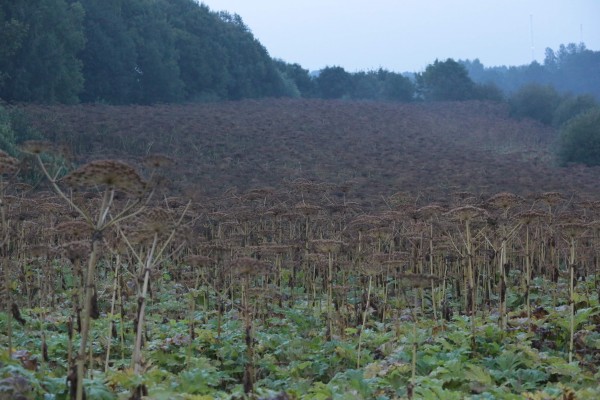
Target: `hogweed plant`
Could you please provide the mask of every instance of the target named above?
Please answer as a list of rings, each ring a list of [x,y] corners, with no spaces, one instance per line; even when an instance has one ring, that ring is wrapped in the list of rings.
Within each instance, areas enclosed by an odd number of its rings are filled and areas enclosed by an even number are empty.
[[[96,297],[96,267],[101,256],[103,233],[117,224],[133,217],[143,210],[145,205],[151,197],[152,193],[134,168],[120,161],[114,160],[103,160],[93,161],[71,172],[60,180],[57,174],[51,175],[41,156],[45,152],[51,151],[52,145],[41,142],[26,142],[22,145],[21,150],[34,156],[41,170],[53,189],[66,203],[88,226],[91,230],[91,246],[87,267],[84,274],[83,300],[79,350],[76,357],[75,365],[69,377],[75,400],[82,400],[84,396],[83,380],[85,375],[85,366],[88,350],[88,342],[90,326],[90,321],[94,316],[97,306],[94,301]],[[81,187],[97,191],[100,201],[99,205],[96,210],[89,211],[74,202],[62,185],[72,189]],[[130,199],[120,207],[116,200],[116,193],[123,193]]]
[[[130,224],[129,233],[124,233],[123,229],[119,229],[119,233],[133,255],[139,266],[137,274],[137,279],[141,286],[137,288],[138,300],[138,307],[135,320],[135,339],[132,357],[133,374],[141,376],[145,363],[142,354],[142,349],[148,292],[150,288],[152,274],[155,270],[158,264],[166,258],[172,257],[182,249],[180,245],[171,250],[171,245],[178,229],[181,225],[190,204],[189,203],[175,222],[167,211],[161,208],[147,208],[141,211],[135,217],[139,219]],[[139,396],[148,391],[142,383],[134,389],[134,395]]]
[[[18,160],[12,157],[0,149],[0,248],[0,266],[2,270],[3,285],[0,287],[0,291],[3,307],[6,311],[7,319],[7,336],[8,340],[7,347],[8,359],[12,358],[12,327],[13,315],[18,316],[18,308],[16,308],[16,303],[13,303],[11,293],[11,279],[10,266],[11,258],[9,253],[10,249],[11,222],[8,215],[7,208],[6,190],[11,181],[11,179],[18,171]]]

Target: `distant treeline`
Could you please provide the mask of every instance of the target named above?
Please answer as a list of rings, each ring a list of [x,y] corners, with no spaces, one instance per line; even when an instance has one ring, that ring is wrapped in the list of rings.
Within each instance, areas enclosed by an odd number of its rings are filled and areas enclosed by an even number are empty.
[[[239,16],[221,12],[211,12],[208,7],[193,0],[12,0],[0,2],[0,97],[8,101],[28,101],[49,103],[104,102],[113,104],[174,102],[273,96],[286,95],[285,82],[265,48],[256,40]]]
[[[543,65],[535,61],[528,65],[514,66],[485,67],[478,59],[473,60],[459,61],[467,70],[471,78],[476,82],[483,84],[493,84],[503,91],[507,96],[530,84],[547,85],[554,87],[558,92],[575,94],[590,94],[600,101],[600,52],[587,49],[583,43],[577,44],[571,43],[567,45],[561,45],[557,51],[547,48],[545,52],[545,57]]]
[[[265,97],[291,97],[401,101],[421,101],[486,99],[501,100],[527,83],[550,84],[561,92],[590,93],[600,99],[600,54],[575,45],[562,46],[556,53],[548,49],[544,65],[535,62],[528,66],[486,68],[478,61],[435,61],[421,73],[401,74],[383,69],[351,73],[338,66],[329,66],[314,74],[299,65],[273,59],[238,15],[212,11],[205,5],[193,0],[12,0],[0,2],[0,99],[11,102],[63,103],[94,102],[113,104],[144,104],[228,100]]]

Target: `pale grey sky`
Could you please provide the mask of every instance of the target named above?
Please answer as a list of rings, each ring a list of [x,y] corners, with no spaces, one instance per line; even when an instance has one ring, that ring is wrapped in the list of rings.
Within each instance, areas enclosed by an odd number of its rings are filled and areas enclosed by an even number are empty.
[[[239,14],[258,40],[266,47],[272,57],[299,64],[312,71],[328,66],[341,66],[350,72],[383,68],[398,72],[419,72],[436,59],[479,59],[485,66],[529,64],[532,60],[531,32],[533,31],[533,54],[536,60],[543,62],[545,48],[557,49],[560,44],[583,41],[589,49],[600,51],[600,0],[199,0],[214,11],[226,11]]]

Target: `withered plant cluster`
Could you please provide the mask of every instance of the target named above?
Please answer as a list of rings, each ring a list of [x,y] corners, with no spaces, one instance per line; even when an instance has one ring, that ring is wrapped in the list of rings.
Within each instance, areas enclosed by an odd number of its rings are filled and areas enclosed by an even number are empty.
[[[0,194],[3,238],[2,247],[3,306],[8,316],[8,354],[12,356],[12,320],[26,324],[20,312],[21,307],[38,307],[45,312],[66,306],[72,309],[72,317],[68,322],[69,338],[67,380],[72,399],[86,399],[83,381],[95,362],[90,342],[92,321],[107,313],[99,305],[99,293],[108,275],[112,273],[112,299],[109,316],[115,315],[117,280],[123,280],[122,261],[130,268],[126,271],[132,280],[137,298],[137,306],[133,329],[135,337],[131,359],[134,373],[139,374],[143,366],[142,341],[146,301],[153,271],[172,251],[177,252],[182,246],[175,247],[177,234],[187,208],[178,209],[169,206],[164,199],[152,200],[154,189],[132,166],[117,160],[98,160],[92,161],[66,174],[47,165],[42,155],[57,150],[50,142],[28,141],[20,147],[40,167],[50,191],[34,191],[31,186],[14,182],[20,162],[2,152],[0,158],[3,189]],[[44,362],[49,362],[44,332],[42,342]],[[149,165],[156,167],[156,160],[167,157],[156,155],[148,158]],[[78,332],[79,350],[74,349],[74,330]],[[110,344],[106,349],[106,369],[110,359]],[[71,273],[65,273],[64,262],[72,265]],[[155,167],[148,172],[150,177],[154,176]],[[67,285],[66,276],[71,276],[71,283]],[[143,394],[143,385],[135,390]]]
[[[231,190],[219,196],[192,203],[152,188],[130,165],[114,160],[94,160],[59,179],[43,166],[38,142],[24,146],[38,161],[52,190],[35,194],[26,185],[8,185],[2,195],[2,262],[4,285],[3,306],[17,323],[27,323],[18,311],[23,307],[49,311],[63,306],[71,310],[68,379],[74,400],[84,398],[83,377],[91,377],[93,369],[110,369],[124,354],[111,354],[111,340],[93,342],[91,319],[108,318],[111,323],[107,336],[129,345],[132,372],[141,376],[153,367],[145,363],[144,342],[154,334],[145,323],[146,306],[161,289],[160,281],[168,275],[180,289],[175,295],[182,306],[168,317],[189,322],[189,341],[196,339],[196,307],[203,307],[204,315],[218,316],[217,340],[222,340],[222,321],[235,310],[243,322],[246,347],[245,364],[239,380],[250,394],[261,372],[254,367],[260,355],[254,345],[255,326],[282,307],[303,309],[324,319],[326,340],[345,337],[352,328],[359,329],[357,368],[361,367],[362,333],[374,323],[398,324],[428,317],[442,330],[453,314],[462,314],[471,320],[472,350],[477,351],[478,320],[492,315],[504,331],[518,324],[527,324],[543,312],[536,299],[551,295],[556,306],[564,305],[571,320],[570,342],[564,351],[570,362],[583,349],[576,347],[575,312],[600,293],[587,292],[580,283],[593,276],[597,281],[600,264],[600,202],[547,191],[525,198],[506,191],[483,199],[469,192],[455,192],[443,202],[430,203],[418,195],[397,193],[383,198],[384,207],[367,209],[350,196],[350,184],[337,185],[304,179],[291,179],[279,188],[264,187],[243,191]],[[525,311],[516,315],[507,300],[511,294],[522,294]],[[545,332],[539,332],[539,348],[552,345]],[[147,393],[143,384],[136,387],[131,398],[140,398]],[[164,156],[152,156],[147,164],[155,167]],[[14,161],[3,154],[2,164],[13,165]],[[15,169],[7,168],[4,175],[11,176]],[[47,331],[58,328],[46,323]],[[413,358],[413,379],[417,362]],[[65,276],[77,277],[68,283]],[[418,343],[413,344],[416,359]]]
[[[278,308],[298,308],[323,319],[327,341],[342,338],[355,328],[359,338],[356,368],[361,368],[362,335],[367,328],[381,322],[392,325],[429,318],[441,329],[456,314],[470,319],[472,352],[477,352],[478,320],[492,316],[504,331],[522,323],[535,330],[532,320],[544,312],[537,300],[550,295],[556,306],[564,306],[570,320],[570,340],[563,353],[569,361],[585,350],[577,346],[576,310],[589,305],[591,296],[600,296],[600,201],[588,195],[598,189],[585,170],[552,171],[539,144],[550,141],[540,127],[529,126],[531,154],[518,154],[510,145],[516,140],[523,149],[522,123],[507,123],[502,110],[485,102],[460,105],[393,105],[363,103],[246,101],[219,105],[115,108],[103,106],[32,108],[32,112],[84,156],[100,149],[107,152],[66,173],[48,166],[42,154],[56,149],[46,142],[27,142],[21,149],[30,155],[22,163],[0,152],[2,305],[9,315],[8,349],[11,353],[11,324],[41,320],[43,347],[46,333],[63,328],[45,318],[55,309],[70,310],[66,328],[69,333],[68,366],[59,365],[42,348],[43,362],[54,368],[64,368],[72,399],[85,399],[84,378],[93,378],[93,370],[108,370],[127,357],[133,374],[142,376],[154,367],[146,361],[144,344],[154,334],[146,322],[148,304],[154,301],[166,276],[179,287],[174,299],[182,305],[164,318],[188,321],[190,342],[196,338],[197,306],[218,319],[216,341],[222,340],[223,321],[235,311],[243,322],[246,351],[240,380],[246,393],[252,392],[262,372],[255,367],[260,353],[254,343],[255,328]],[[19,168],[41,170],[44,177],[37,190],[16,180]],[[133,149],[143,170],[111,157]],[[542,189],[582,183],[579,195]],[[110,320],[109,332],[94,335],[94,319]],[[548,332],[537,332],[539,349],[553,345]],[[142,383],[134,388],[131,399],[139,399],[148,392]],[[89,121],[79,134],[73,131],[84,115]],[[485,117],[475,117],[468,109],[476,107],[487,112]],[[48,112],[60,114],[60,124],[47,120]],[[412,374],[414,380],[418,342],[414,342]],[[594,294],[582,281],[596,279]],[[120,355],[110,351],[115,340],[120,344]],[[516,193],[494,190],[500,187],[514,187]],[[19,309],[39,310],[23,317]],[[472,133],[455,140],[469,126]],[[156,148],[171,156],[152,154]],[[521,295],[521,304],[508,301]],[[485,149],[505,145],[502,151]],[[515,316],[516,306],[525,310]]]

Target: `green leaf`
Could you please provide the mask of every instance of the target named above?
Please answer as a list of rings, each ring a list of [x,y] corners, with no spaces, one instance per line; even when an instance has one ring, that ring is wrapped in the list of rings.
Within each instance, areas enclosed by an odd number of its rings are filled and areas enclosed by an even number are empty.
[[[493,383],[493,379],[491,375],[482,367],[477,365],[471,364],[467,364],[465,367],[465,377],[468,381],[475,382],[486,385],[490,385]]]

